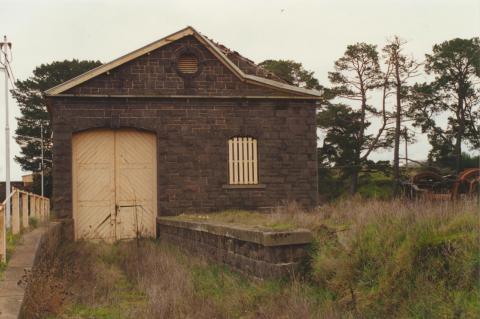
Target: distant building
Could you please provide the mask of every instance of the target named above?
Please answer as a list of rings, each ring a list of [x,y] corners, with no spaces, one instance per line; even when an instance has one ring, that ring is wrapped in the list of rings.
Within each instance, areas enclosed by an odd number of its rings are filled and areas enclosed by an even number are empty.
[[[25,187],[30,187],[30,189],[33,185],[34,179],[35,174],[39,174],[37,173],[32,173],[30,174],[24,175],[23,174],[22,179],[24,186]]]
[[[32,191],[33,181],[33,176],[35,173],[31,174],[25,175],[22,176],[22,181],[12,181],[10,182],[11,186],[11,188],[16,188],[24,190],[30,192]],[[6,182],[4,181],[0,181],[0,203],[1,203],[5,200],[6,190]]]

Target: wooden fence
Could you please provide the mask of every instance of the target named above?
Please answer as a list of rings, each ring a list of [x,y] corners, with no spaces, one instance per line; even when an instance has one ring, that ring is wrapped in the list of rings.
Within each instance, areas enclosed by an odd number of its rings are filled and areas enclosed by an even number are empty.
[[[13,188],[11,194],[0,205],[0,261],[6,262],[6,236],[7,228],[5,224],[6,222],[6,217],[5,213],[7,200],[11,200],[11,223],[10,227],[12,234],[19,234],[23,229],[27,229],[29,226],[29,218],[34,217],[40,222],[48,220],[50,213],[50,199],[38,195]]]

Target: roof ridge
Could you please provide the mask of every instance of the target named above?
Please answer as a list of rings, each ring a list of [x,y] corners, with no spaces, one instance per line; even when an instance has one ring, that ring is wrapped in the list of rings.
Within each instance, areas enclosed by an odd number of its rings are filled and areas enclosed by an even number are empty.
[[[194,29],[192,26],[187,27],[151,43],[91,70],[45,91],[46,96],[52,96],[60,94],[65,91],[113,69],[143,55],[160,48],[163,46],[187,36],[194,36],[201,42],[221,61],[242,81],[296,94],[320,97],[322,92],[315,90],[301,88],[288,83],[271,72],[273,79],[265,76],[258,75],[258,70],[265,70],[249,59],[244,57],[237,52],[230,49],[225,46],[215,42]],[[226,50],[233,53],[238,59],[238,64],[243,61],[251,66],[249,67],[256,68],[254,74],[245,71],[227,56]]]

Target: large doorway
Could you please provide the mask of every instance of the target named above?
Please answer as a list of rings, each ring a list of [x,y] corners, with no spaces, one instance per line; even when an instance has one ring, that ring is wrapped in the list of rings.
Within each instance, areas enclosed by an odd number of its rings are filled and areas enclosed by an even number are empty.
[[[154,134],[132,129],[120,130],[93,130],[74,134],[72,141],[73,152],[72,156],[73,168],[73,214],[76,239],[102,239],[108,241],[148,236],[152,237],[156,236],[157,194],[156,167],[156,139]]]

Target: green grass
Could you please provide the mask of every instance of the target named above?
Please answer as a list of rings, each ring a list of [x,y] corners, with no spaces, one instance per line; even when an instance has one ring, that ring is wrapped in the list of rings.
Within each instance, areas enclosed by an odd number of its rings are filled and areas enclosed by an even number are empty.
[[[479,206],[473,201],[449,203],[348,200],[326,205],[309,212],[303,211],[294,205],[266,214],[238,211],[221,212],[212,217],[184,215],[180,218],[206,220],[213,218],[220,223],[287,224],[312,230],[315,240],[310,250],[311,262],[304,265],[304,271],[290,280],[255,280],[233,271],[228,267],[185,254],[177,248],[155,241],[123,242],[113,245],[85,243],[74,243],[57,256],[68,264],[59,266],[61,279],[70,270],[73,274],[62,279],[72,292],[56,318],[304,318],[480,318],[480,231]]]
[[[195,290],[200,297],[210,299],[220,309],[220,313],[228,314],[232,318],[251,318],[253,314],[262,314],[268,317],[274,313],[278,313],[277,318],[287,314],[286,318],[295,317],[295,308],[299,308],[299,313],[320,314],[324,305],[331,302],[333,297],[326,289],[305,281],[293,280],[271,280],[253,281],[232,271],[227,267],[210,264],[192,267],[193,280],[195,285]],[[283,309],[284,305],[290,310]]]
[[[7,262],[6,263],[2,262],[0,262],[0,279],[4,278],[3,277],[3,274],[7,267],[9,261],[15,249],[21,238],[21,234],[17,234],[15,235],[9,230],[8,229],[6,236],[7,245],[6,250],[6,258]]]
[[[146,296],[137,289],[123,276],[113,284],[112,291],[108,301],[95,304],[88,304],[80,302],[77,302],[69,304],[65,307],[62,319],[73,318],[78,319],[82,318],[87,319],[93,318],[98,319],[126,319],[131,317],[131,309],[144,308],[146,304]]]
[[[358,193],[361,197],[366,198],[379,199],[384,200],[392,198],[393,194],[393,188],[394,184],[392,176],[388,176],[381,172],[373,172],[369,173],[362,173],[359,177],[359,184]]]
[[[244,226],[266,230],[281,231],[288,231],[296,228],[296,224],[286,221],[280,221],[271,219],[271,214],[240,210],[226,210],[221,212],[206,214],[182,214],[173,218],[178,220],[206,222],[220,224],[226,224]]]
[[[387,318],[393,316],[404,318],[480,318],[480,290],[479,277],[480,265],[479,252],[480,232],[478,211],[474,211],[478,206],[470,208],[453,206],[446,212],[405,212],[399,211],[394,214],[376,216],[356,225],[356,228],[341,245],[335,238],[314,255],[313,271],[314,281],[330,290],[344,313],[354,316],[361,315],[370,318]]]
[[[115,306],[94,306],[94,307],[83,305],[73,305],[65,310],[65,316],[69,317],[80,318],[85,318],[108,319],[117,318],[119,319],[126,318],[123,313],[121,309]]]
[[[37,228],[39,223],[37,218],[35,217],[29,217],[29,227],[31,227],[33,229]]]
[[[282,287],[280,282],[271,280],[257,283],[247,280],[242,276],[233,272],[226,267],[211,264],[209,265],[194,266],[192,269],[192,274],[195,290],[201,298],[208,298],[224,313],[230,313],[232,317],[239,318],[243,314],[251,312],[258,308],[263,299],[280,292]]]
[[[40,271],[41,280],[37,283],[33,283],[33,289],[38,299],[43,297],[33,304],[43,304],[45,313],[41,316],[53,319],[115,319],[142,318],[138,314],[145,309],[148,301],[146,294],[137,287],[121,268],[122,253],[117,245],[107,245],[103,243],[96,244],[79,242],[81,243],[71,243],[61,246],[58,252],[60,259],[49,261],[53,264],[42,266],[48,269],[56,268],[62,270],[57,273],[47,275]],[[31,310],[27,310],[27,314],[32,314]],[[66,298],[61,302],[57,301]]]

